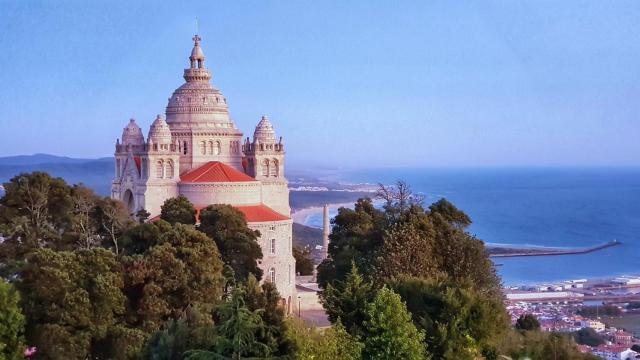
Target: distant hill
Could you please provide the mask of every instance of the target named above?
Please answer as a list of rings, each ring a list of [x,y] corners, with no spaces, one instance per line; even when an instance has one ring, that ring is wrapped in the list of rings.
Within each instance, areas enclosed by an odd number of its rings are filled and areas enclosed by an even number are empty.
[[[36,171],[44,171],[56,177],[61,177],[70,184],[82,183],[93,189],[98,193],[105,196],[109,194],[114,171],[114,162],[113,158],[88,159],[81,159],[43,154],[36,154],[34,155],[25,155],[5,157],[0,157],[0,183],[6,182],[18,174]]]
[[[0,165],[33,165],[49,163],[66,164],[74,164],[87,162],[92,161],[111,159],[112,158],[88,159],[71,158],[69,157],[52,155],[48,154],[35,154],[31,155],[21,155],[4,157],[0,157]]]

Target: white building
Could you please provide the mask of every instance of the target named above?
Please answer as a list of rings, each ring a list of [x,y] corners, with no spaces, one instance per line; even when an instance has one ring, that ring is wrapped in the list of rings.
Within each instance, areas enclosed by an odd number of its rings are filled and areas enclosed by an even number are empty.
[[[181,195],[187,197],[198,210],[212,204],[230,204],[245,214],[249,227],[261,231],[259,242],[264,256],[260,264],[265,280],[274,282],[290,310],[295,298],[295,261],[292,255],[292,221],[290,217],[288,182],[284,175],[284,145],[281,138],[276,140],[275,130],[266,116],[262,117],[255,129],[252,139],[246,139],[230,117],[226,99],[221,92],[210,84],[212,74],[205,66],[205,57],[200,45],[200,38],[197,34],[193,39],[195,43],[189,58],[191,64],[184,72],[185,83],[173,92],[166,108],[166,119],[159,114],[152,124],[146,140],[139,126],[132,118],[123,131],[122,138],[117,140],[115,148],[115,176],[112,186],[112,198],[123,200],[132,214],[144,208],[153,217],[160,214],[160,207],[167,199]]]
[[[606,360],[635,360],[638,353],[630,349],[626,346],[614,345],[599,345],[592,353],[592,354]]]

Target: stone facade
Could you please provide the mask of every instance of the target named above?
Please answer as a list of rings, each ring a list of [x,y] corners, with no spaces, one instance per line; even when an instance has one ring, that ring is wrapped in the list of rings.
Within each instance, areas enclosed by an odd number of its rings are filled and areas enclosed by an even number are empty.
[[[159,114],[151,126],[146,141],[140,128],[132,118],[123,131],[122,138],[115,142],[115,174],[112,186],[112,197],[124,201],[132,215],[142,208],[157,217],[165,200],[183,194],[198,208],[213,204],[229,204],[243,209],[259,205],[262,210],[247,219],[249,227],[260,231],[261,236],[259,240],[264,256],[260,264],[265,281],[274,281],[290,312],[295,300],[295,261],[292,254],[292,223],[290,216],[288,183],[284,175],[284,144],[281,137],[276,141],[275,130],[267,117],[263,116],[255,129],[252,141],[247,137],[243,143],[243,135],[230,118],[226,99],[218,89],[211,85],[211,72],[205,66],[205,57],[200,45],[200,36],[193,37],[195,43],[189,59],[190,67],[184,70],[185,83],[174,91],[168,102],[164,118]]]

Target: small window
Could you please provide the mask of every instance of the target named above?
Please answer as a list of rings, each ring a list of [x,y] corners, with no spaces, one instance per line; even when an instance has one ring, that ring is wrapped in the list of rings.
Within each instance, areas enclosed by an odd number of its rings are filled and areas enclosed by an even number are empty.
[[[265,158],[262,164],[262,174],[264,177],[268,177],[269,175],[269,160]]]
[[[271,282],[275,284],[276,279],[276,275],[275,270],[274,268],[270,268],[269,271],[269,278],[268,278]]]
[[[271,225],[270,227],[269,225],[269,230],[271,231],[275,231],[275,225]]]
[[[201,154],[204,155],[206,154],[206,144],[203,140],[201,143],[200,141],[200,146]]]
[[[156,167],[156,177],[160,179],[162,179],[164,176],[164,165],[162,160],[161,160],[157,162]]]
[[[276,239],[271,239],[270,242],[270,252],[271,254],[275,254],[276,252]]]
[[[183,143],[183,154],[186,155],[188,154],[188,150],[187,143],[185,140]]]
[[[216,141],[215,144],[215,146],[213,148],[213,154],[215,155],[219,155],[221,152],[221,145],[220,141]]]

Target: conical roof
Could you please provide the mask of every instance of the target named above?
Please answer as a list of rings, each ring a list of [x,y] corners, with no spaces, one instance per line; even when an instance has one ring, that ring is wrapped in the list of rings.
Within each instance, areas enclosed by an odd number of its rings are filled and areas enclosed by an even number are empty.
[[[148,138],[150,140],[155,144],[170,144],[172,140],[172,136],[171,131],[163,116],[158,114],[151,126],[149,131]]]
[[[254,142],[258,141],[261,143],[275,143],[276,141],[275,131],[271,123],[266,115],[261,117],[261,121],[257,125],[254,132]]]
[[[122,145],[140,145],[144,144],[144,137],[141,128],[136,124],[135,119],[132,118],[127,125],[123,130],[122,137]]]

